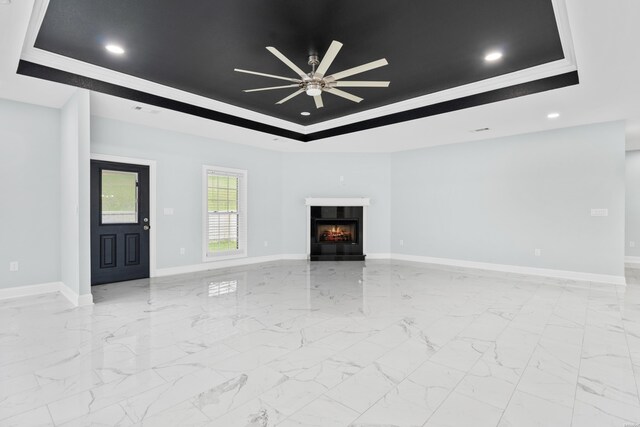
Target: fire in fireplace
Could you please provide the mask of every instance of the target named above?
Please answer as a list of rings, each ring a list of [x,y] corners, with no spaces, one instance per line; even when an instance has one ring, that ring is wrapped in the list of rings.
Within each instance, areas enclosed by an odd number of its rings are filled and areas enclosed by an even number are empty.
[[[355,222],[350,224],[324,224],[316,226],[318,235],[317,238],[319,243],[330,242],[351,242],[355,241]]]

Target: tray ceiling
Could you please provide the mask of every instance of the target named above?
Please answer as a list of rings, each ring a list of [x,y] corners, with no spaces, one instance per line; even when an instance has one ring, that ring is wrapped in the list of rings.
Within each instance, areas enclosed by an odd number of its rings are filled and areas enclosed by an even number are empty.
[[[92,89],[290,138],[310,140],[411,119],[570,85],[577,83],[577,73],[563,71],[526,82],[505,79],[503,87],[452,99],[415,108],[410,101],[567,60],[565,46],[552,0],[488,0],[477,2],[463,0],[395,1],[332,0],[304,5],[295,0],[232,0],[175,2],[170,0],[51,0],[43,3],[43,12],[33,42],[33,49],[97,67],[234,107],[225,112],[220,108],[192,105],[183,99],[147,91],[133,84],[116,84],[80,71],[23,58],[19,72]],[[390,80],[389,88],[344,88],[349,92],[365,99],[358,103],[324,93],[324,108],[316,109],[312,98],[303,94],[282,105],[275,103],[295,89],[245,93],[246,89],[287,84],[282,81],[234,72],[234,67],[296,78],[295,73],[264,48],[273,45],[306,72],[309,53],[323,55],[333,39],[345,44],[327,73],[337,72],[384,57],[390,65],[353,76],[348,80]],[[124,47],[125,54],[115,56],[104,48],[108,43]],[[503,58],[489,63],[484,57],[491,51],[501,51]],[[343,117],[363,117],[353,123],[344,123]],[[255,120],[261,114],[275,120]],[[283,121],[295,126],[278,126]],[[406,108],[386,109],[404,104]],[[315,126],[319,132],[307,132]]]

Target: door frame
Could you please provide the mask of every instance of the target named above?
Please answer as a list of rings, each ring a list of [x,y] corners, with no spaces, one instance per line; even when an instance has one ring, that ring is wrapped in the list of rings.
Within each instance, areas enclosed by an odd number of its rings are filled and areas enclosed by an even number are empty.
[[[90,160],[106,161],[110,162],[149,166],[149,219],[151,226],[149,232],[149,273],[150,277],[156,277],[156,233],[157,229],[156,214],[156,161],[154,160],[128,157],[102,154],[90,153]]]

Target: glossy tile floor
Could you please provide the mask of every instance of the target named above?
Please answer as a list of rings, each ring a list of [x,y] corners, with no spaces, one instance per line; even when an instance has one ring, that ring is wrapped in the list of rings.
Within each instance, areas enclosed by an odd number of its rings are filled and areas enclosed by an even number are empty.
[[[289,261],[158,279],[94,287],[95,307],[73,308],[57,294],[0,301],[0,426],[62,425],[67,426],[332,426],[619,426],[640,424],[640,270],[627,270],[630,286],[620,287],[386,261],[315,263]]]

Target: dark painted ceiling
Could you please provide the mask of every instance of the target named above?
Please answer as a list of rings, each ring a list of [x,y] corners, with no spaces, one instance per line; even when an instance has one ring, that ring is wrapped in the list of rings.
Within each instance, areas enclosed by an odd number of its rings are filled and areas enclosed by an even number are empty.
[[[51,0],[35,45],[39,48],[96,65],[297,123],[307,125],[489,78],[564,58],[551,0],[392,0],[388,1],[332,0],[305,2],[298,0]],[[348,78],[352,80],[391,80],[390,88],[344,88],[349,92],[365,99],[359,104],[325,93],[324,108],[316,111],[312,97],[303,94],[280,106],[274,103],[295,90],[287,89],[244,94],[243,89],[284,85],[282,80],[236,73],[232,69],[240,68],[295,78],[295,74],[264,48],[269,45],[277,48],[304,70],[310,68],[307,63],[309,53],[316,52],[322,56],[333,39],[344,44],[327,75],[385,57],[390,65]],[[106,43],[121,44],[126,50],[126,55],[114,56],[103,49]],[[485,53],[497,49],[504,53],[503,59],[494,63],[484,62]],[[310,117],[300,116],[301,111],[312,112]]]

